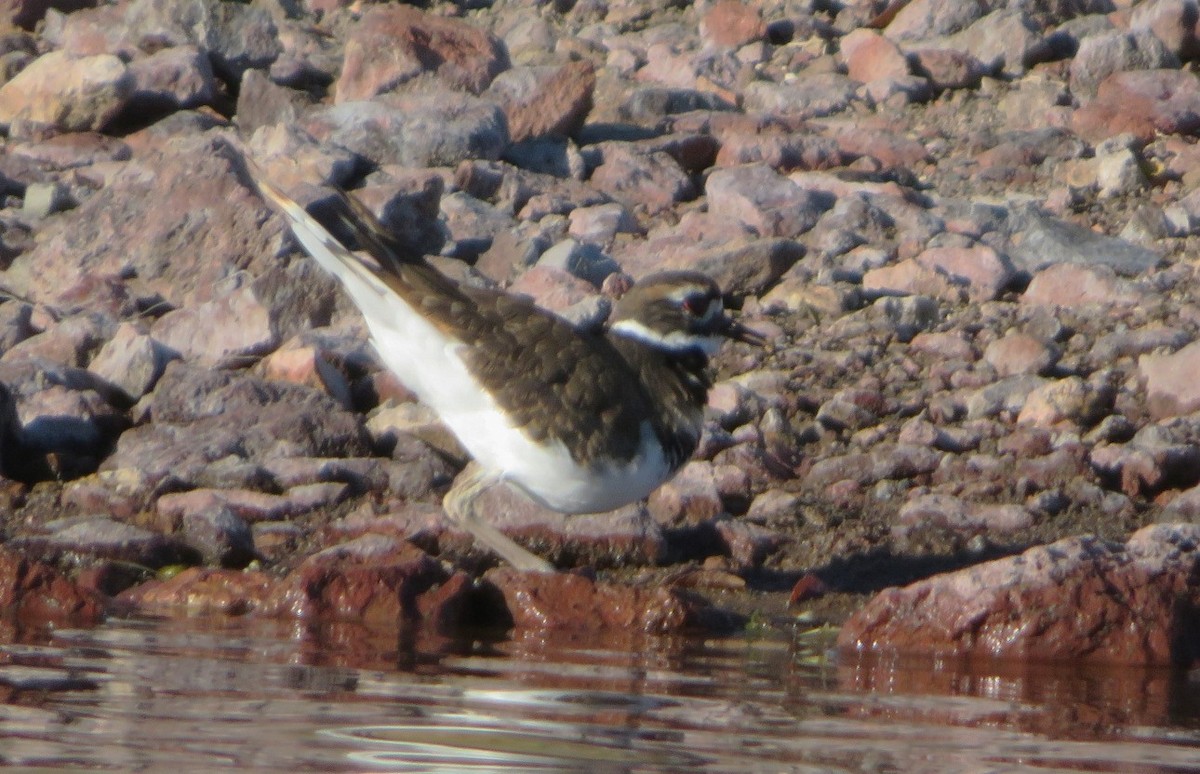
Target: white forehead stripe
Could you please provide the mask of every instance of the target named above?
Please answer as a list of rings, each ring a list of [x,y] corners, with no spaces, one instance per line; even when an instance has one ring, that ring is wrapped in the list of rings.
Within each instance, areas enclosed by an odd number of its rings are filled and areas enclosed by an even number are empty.
[[[666,299],[679,306],[683,306],[688,297],[698,293],[706,295],[708,291],[706,289],[694,286],[688,286],[679,288],[665,295]],[[700,319],[707,322],[724,313],[722,298],[718,295],[711,300],[704,314]]]
[[[721,346],[723,338],[715,336],[699,336],[676,330],[666,334],[654,331],[635,319],[623,319],[613,324],[610,330],[615,334],[629,337],[668,351],[680,353],[697,348],[710,356],[716,355]]]

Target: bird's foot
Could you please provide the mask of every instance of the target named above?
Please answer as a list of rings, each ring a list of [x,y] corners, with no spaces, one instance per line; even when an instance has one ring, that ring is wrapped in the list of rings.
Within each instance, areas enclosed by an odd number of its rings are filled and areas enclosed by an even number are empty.
[[[555,572],[554,565],[519,545],[483,519],[477,513],[475,500],[484,490],[500,481],[498,477],[473,464],[455,480],[443,501],[443,509],[452,521],[469,532],[478,543],[491,550],[516,569],[527,572]]]

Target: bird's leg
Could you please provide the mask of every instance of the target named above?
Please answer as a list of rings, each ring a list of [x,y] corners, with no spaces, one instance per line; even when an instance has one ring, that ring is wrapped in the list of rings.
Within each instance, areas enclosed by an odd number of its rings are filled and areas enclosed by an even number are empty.
[[[501,481],[497,475],[473,464],[457,478],[443,499],[443,509],[452,521],[470,533],[478,543],[490,549],[515,568],[522,571],[553,572],[555,568],[550,563],[519,545],[481,518],[476,509],[476,498],[489,487]]]

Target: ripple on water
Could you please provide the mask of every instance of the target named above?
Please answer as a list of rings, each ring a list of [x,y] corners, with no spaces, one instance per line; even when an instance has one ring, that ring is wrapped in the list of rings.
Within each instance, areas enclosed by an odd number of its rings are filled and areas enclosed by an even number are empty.
[[[712,640],[632,637],[574,641],[530,635],[509,641],[481,641],[298,622],[126,620],[93,628],[34,634],[0,648],[0,764],[123,770],[372,771],[690,771],[886,772],[991,771],[1200,772],[1200,689],[1186,674],[1164,670],[1083,670],[1070,665],[993,664],[983,667],[927,660],[826,658],[827,638]]]

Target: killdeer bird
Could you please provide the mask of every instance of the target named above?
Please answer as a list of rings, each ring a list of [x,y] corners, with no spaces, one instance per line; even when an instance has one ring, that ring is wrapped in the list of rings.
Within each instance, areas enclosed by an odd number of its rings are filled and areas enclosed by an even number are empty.
[[[681,271],[660,273],[643,279],[617,302],[607,331],[586,333],[521,296],[458,285],[399,243],[358,200],[339,193],[337,216],[375,263],[361,260],[296,203],[247,164],[262,194],[282,212],[302,246],[322,267],[338,279],[362,314],[382,362],[443,420],[478,464],[458,478],[443,502],[447,514],[480,541],[518,569],[548,571],[553,567],[497,530],[477,515],[472,501],[486,487],[504,480],[544,506],[565,514],[604,512],[644,498],[669,478],[691,457],[701,437],[703,408],[712,382],[708,360],[726,338],[760,344],[762,340],[725,314],[720,288],[704,274]]]

